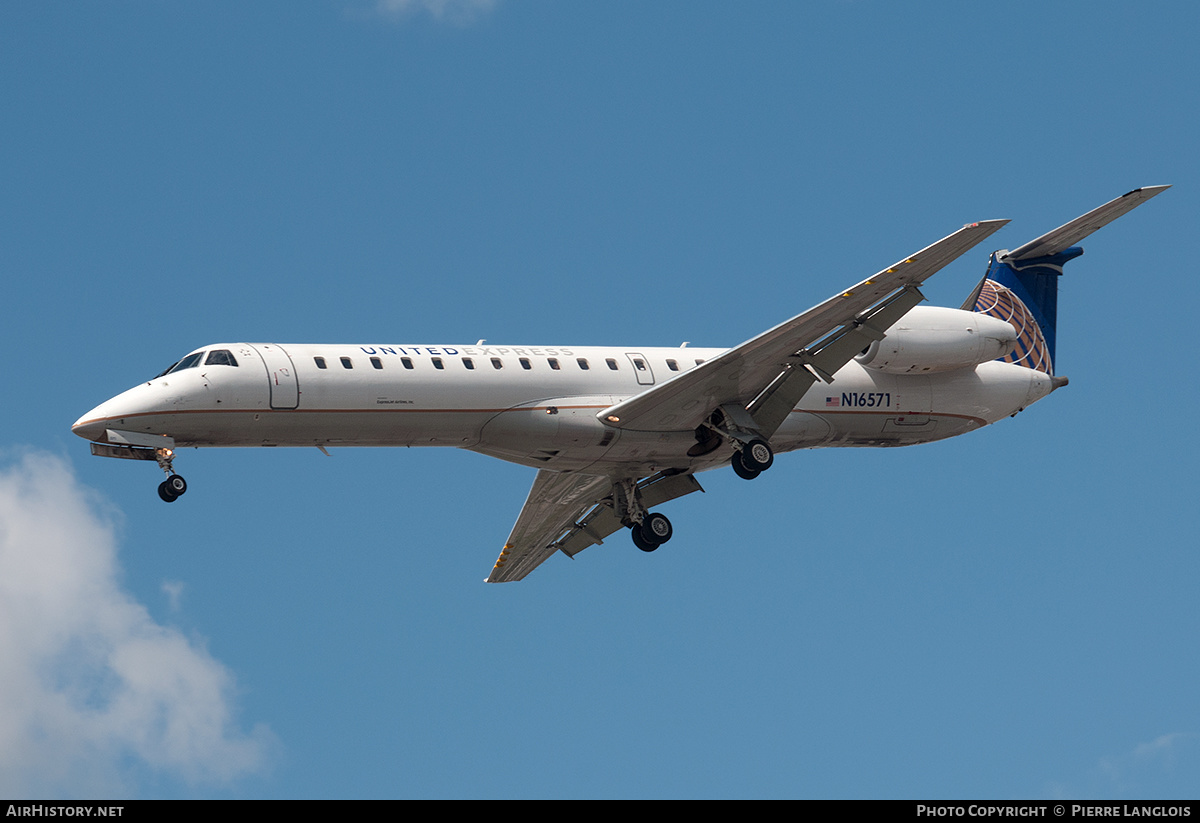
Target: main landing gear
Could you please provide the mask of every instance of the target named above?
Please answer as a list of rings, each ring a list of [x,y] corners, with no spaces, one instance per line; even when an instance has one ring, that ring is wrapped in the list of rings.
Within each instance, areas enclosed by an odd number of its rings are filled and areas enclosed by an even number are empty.
[[[771,467],[774,458],[773,452],[768,443],[760,438],[755,438],[743,446],[741,450],[735,452],[731,459],[731,465],[734,471],[739,477],[749,480],[755,479],[760,473]]]
[[[636,547],[645,552],[655,551],[659,546],[669,541],[673,534],[673,528],[668,518],[662,513],[648,513],[640,524],[634,524],[630,525],[632,539]]]
[[[759,432],[759,424],[748,412],[746,408],[735,403],[727,403],[714,410],[708,419],[694,430],[697,442],[688,452],[689,456],[698,457],[716,451],[723,441],[734,450],[730,460],[732,468],[739,477],[749,480],[756,478],[760,473],[770,468],[774,459],[773,451],[767,441]]]
[[[668,518],[661,513],[648,511],[643,503],[635,481],[624,481],[614,486],[614,505],[623,524],[630,529],[632,541],[642,551],[651,552],[670,540],[673,534],[673,528]],[[730,461],[733,469],[738,476],[748,480],[753,479],[773,465],[774,455],[770,445],[762,437],[753,437],[740,443],[740,448],[734,451]]]
[[[638,488],[636,479],[627,479],[615,483],[613,496],[614,508],[623,525],[630,529],[632,539],[637,548],[645,552],[651,552],[670,540],[673,534],[673,528],[668,518],[661,513],[648,511]]]
[[[170,449],[163,448],[155,450],[155,459],[167,477],[158,487],[159,498],[168,503],[174,502],[187,491],[187,484],[183,477],[173,472],[172,464],[175,453]]]

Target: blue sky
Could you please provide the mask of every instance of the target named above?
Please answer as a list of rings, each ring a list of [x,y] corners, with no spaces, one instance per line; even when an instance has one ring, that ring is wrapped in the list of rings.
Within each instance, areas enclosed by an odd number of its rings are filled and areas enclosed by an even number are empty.
[[[1192,305],[1198,184],[1194,3],[786,3],[329,0],[303,3],[7,3],[0,7],[0,241],[4,269],[7,402],[0,451],[0,791],[8,795],[158,797],[1194,797],[1200,794],[1196,509]],[[1019,416],[964,438],[905,450],[821,450],[787,455],[751,485],[722,470],[701,476],[706,492],[667,505],[676,538],[651,556],[618,537],[575,558],[553,557],[520,585],[482,584],[533,480],[533,470],[450,450],[197,450],[178,459],[191,491],[172,507],[158,501],[153,466],[93,458],[68,427],[82,413],[203,344],[218,341],[734,345],[975,219],[1012,218],[990,245],[1012,248],[1132,188],[1164,182],[1175,188],[1091,237],[1061,283],[1058,362],[1072,384]],[[974,251],[936,276],[925,290],[935,304],[958,306],[984,272],[987,250]]]

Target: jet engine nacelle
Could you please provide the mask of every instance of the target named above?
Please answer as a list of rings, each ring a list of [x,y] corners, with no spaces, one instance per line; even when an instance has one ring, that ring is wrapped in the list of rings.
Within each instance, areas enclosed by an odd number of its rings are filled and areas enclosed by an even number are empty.
[[[965,310],[918,305],[887,330],[884,340],[874,342],[855,358],[862,366],[894,374],[930,373],[969,367],[1000,358],[1011,352],[1017,343],[1017,332],[1011,324],[990,316]]]

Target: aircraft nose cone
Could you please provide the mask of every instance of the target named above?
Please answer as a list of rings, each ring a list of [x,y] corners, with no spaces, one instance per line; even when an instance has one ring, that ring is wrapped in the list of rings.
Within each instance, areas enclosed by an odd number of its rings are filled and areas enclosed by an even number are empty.
[[[135,418],[145,421],[147,415],[152,415],[164,406],[161,388],[146,383],[134,387],[102,403],[84,415],[72,425],[72,430],[76,435],[91,441],[105,443],[110,442],[106,433],[109,429],[120,430],[128,428]]]
[[[89,441],[100,441],[104,436],[107,427],[104,422],[97,420],[98,417],[97,410],[94,409],[83,416],[72,425],[72,432],[77,435]]]

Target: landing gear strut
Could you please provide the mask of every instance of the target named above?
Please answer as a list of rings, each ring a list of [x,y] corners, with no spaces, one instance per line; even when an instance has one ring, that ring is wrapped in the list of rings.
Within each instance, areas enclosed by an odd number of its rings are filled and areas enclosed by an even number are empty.
[[[614,506],[622,523],[630,529],[633,542],[643,552],[652,552],[672,538],[673,528],[668,518],[661,513],[647,511],[637,487],[636,480],[624,480],[614,484]]]
[[[714,451],[722,440],[732,448],[731,465],[736,474],[743,479],[753,479],[772,466],[774,458],[773,451],[767,441],[759,432],[759,424],[744,406],[734,403],[726,403],[713,411],[710,417],[695,430],[697,442],[687,454],[691,456],[699,456]]]
[[[174,453],[172,449],[162,448],[155,450],[155,458],[159,466],[168,477],[158,486],[158,494],[163,501],[170,503],[175,501],[187,491],[187,484],[183,477],[175,473],[172,467]]]

